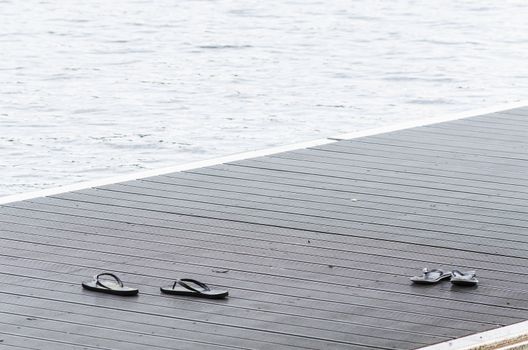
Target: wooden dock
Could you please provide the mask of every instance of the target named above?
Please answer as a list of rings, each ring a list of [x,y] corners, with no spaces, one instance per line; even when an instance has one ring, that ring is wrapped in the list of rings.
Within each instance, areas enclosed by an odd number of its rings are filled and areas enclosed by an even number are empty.
[[[512,110],[367,137],[192,170],[5,204],[0,209],[0,349],[329,349],[415,349],[528,320],[528,107]],[[228,300],[205,300],[161,295],[159,287],[181,277],[191,277],[231,291]],[[448,281],[428,287],[411,285],[408,277],[421,273],[421,268],[476,269],[481,284],[476,288],[453,287]],[[84,291],[80,283],[103,270],[118,273],[128,285],[140,287],[140,296],[126,298]]]

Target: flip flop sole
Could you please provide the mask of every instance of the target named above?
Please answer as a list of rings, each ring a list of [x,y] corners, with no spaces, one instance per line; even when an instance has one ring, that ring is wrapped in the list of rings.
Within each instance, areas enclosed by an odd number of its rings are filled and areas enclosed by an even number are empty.
[[[411,281],[416,284],[435,284],[450,277],[450,274],[446,274],[435,279],[431,279],[415,278],[411,278]]]
[[[477,285],[478,282],[477,281],[459,280],[451,280],[451,283],[455,285],[464,286],[473,286]]]
[[[82,282],[82,286],[86,289],[91,291],[109,294],[124,296],[132,296],[137,295],[139,291],[138,289],[125,287],[126,288],[112,289],[105,288],[98,286],[94,281],[90,281],[88,282]]]
[[[413,280],[411,281],[415,284],[435,284],[441,281],[440,279],[436,280]]]
[[[207,293],[205,292],[200,293],[198,292],[190,291],[186,289],[173,289],[171,285],[167,287],[161,287],[160,289],[163,294],[177,295],[195,297],[199,298],[216,299],[222,299],[228,296],[228,291],[219,290],[219,291],[212,290]]]

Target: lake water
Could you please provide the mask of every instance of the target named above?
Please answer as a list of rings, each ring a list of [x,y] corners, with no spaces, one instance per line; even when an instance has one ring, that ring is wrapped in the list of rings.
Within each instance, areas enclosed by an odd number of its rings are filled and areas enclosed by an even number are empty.
[[[279,145],[524,99],[528,98],[528,1],[292,1],[211,1],[100,1],[17,1],[0,1],[0,195],[28,191]]]

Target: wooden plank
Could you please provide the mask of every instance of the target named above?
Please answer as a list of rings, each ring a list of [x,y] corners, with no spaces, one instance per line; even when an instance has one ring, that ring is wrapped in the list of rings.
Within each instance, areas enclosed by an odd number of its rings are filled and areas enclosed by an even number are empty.
[[[47,308],[42,308],[40,302],[34,298],[24,297],[22,303],[1,303],[0,308],[0,313],[20,315],[31,319],[58,320],[65,322],[69,322],[74,314],[75,322],[102,326],[123,331],[129,331],[146,336],[155,336],[165,340],[168,344],[178,344],[187,340],[176,337],[176,334],[180,335],[186,334],[188,338],[197,338],[196,330],[189,321],[186,329],[182,327],[183,321],[168,322],[165,320],[159,321],[157,316],[143,315],[142,319],[130,321],[130,316],[128,312],[115,309],[110,313],[102,315],[92,307],[76,303],[76,312],[72,312],[69,304],[50,300],[46,303]],[[234,349],[246,349],[251,346],[266,347],[274,346],[289,349],[300,349],[284,343],[274,342],[272,338],[267,341],[257,341],[253,339],[242,338],[231,335],[227,336],[217,335],[212,332],[208,334],[202,333],[198,334],[201,342],[190,343],[196,346],[209,345],[204,342],[205,338],[210,339]],[[218,331],[217,327],[211,326],[210,330]]]
[[[413,223],[418,227],[422,225],[428,228],[432,225],[438,226],[438,219],[411,213],[389,212],[383,212],[362,208],[355,208],[349,211],[336,211],[305,207],[294,207],[276,203],[246,202],[242,199],[215,198],[208,196],[193,196],[188,194],[180,198],[158,197],[144,196],[122,192],[114,192],[110,193],[101,191],[85,191],[60,197],[60,199],[77,200],[84,202],[105,204],[110,202],[139,210],[143,208],[150,208],[162,211],[171,206],[181,206],[186,205],[190,208],[210,208],[215,211],[220,205],[235,210],[239,208],[251,208],[267,212],[275,212],[291,214],[298,214],[311,217],[340,220],[376,220],[381,223],[385,220],[396,219],[400,224]],[[444,217],[441,225],[446,227],[461,228],[467,228],[467,235],[471,234],[471,229],[477,229],[482,236],[487,235],[482,231],[493,232],[488,237],[495,237],[496,233],[500,232],[503,240],[510,240],[516,242],[524,242],[525,235],[518,232],[526,226],[519,222],[502,220],[502,224],[488,222],[464,220],[457,217]]]
[[[447,147],[454,146],[461,151],[467,151],[471,154],[483,154],[486,152],[491,152],[491,154],[506,154],[512,157],[520,156],[524,155],[525,147],[521,144],[511,144],[503,142],[495,142],[491,143],[471,141],[473,142],[468,142],[463,138],[450,138],[449,136],[437,134],[435,135],[427,135],[412,129],[408,129],[397,133],[389,133],[371,136],[372,137],[358,139],[357,141],[382,140],[387,140],[403,142],[409,142],[416,143],[417,146],[424,144],[439,144]]]
[[[350,277],[349,274],[355,266],[358,271],[353,275],[354,280],[365,282],[363,284],[380,279],[395,285],[408,285],[404,272],[405,261],[401,259],[390,265],[383,267],[375,268],[369,267],[371,262],[366,259],[365,262],[357,262],[353,265],[340,263],[332,268],[332,277],[336,282],[342,278]],[[481,294],[500,295],[503,291],[505,282],[510,282],[508,289],[512,294],[517,283],[518,289],[517,293],[520,299],[524,299],[523,295],[522,284],[525,277],[521,274],[515,272],[501,271],[491,271],[484,268],[482,275],[488,279],[489,283],[485,288],[490,288],[487,292]],[[328,263],[314,261],[310,262],[289,259],[283,262],[290,266],[289,270],[294,270],[299,277],[306,273],[317,272],[323,273],[328,272]],[[174,247],[170,250],[155,250],[156,252],[165,253],[177,252],[178,256],[182,256],[181,264],[187,260],[191,263],[198,264],[192,260],[193,256],[204,256],[214,254],[215,251],[210,249],[194,250],[187,247],[180,248],[182,252],[175,250],[179,247]],[[36,237],[18,232],[12,234],[4,232],[6,239],[13,237],[19,240],[24,239],[38,241],[43,237],[46,238],[46,242],[49,244],[54,242],[61,243],[59,239],[53,240],[49,238],[53,236],[38,236]],[[281,259],[277,258],[267,258],[263,255],[253,255],[255,258],[255,266],[260,266],[264,267],[273,264],[280,266]],[[225,263],[244,259],[228,252],[222,252],[223,259],[230,259],[223,262],[219,262],[225,265]],[[128,251],[123,248],[133,248],[120,245],[114,245],[118,240],[113,241],[108,239],[108,244],[109,248],[124,251]],[[90,241],[75,240],[82,244],[88,244]],[[144,249],[148,249],[152,245],[143,243]],[[388,263],[392,263],[391,258],[385,258]],[[392,266],[391,271],[387,271],[388,266]],[[398,271],[398,264],[403,267]],[[364,263],[363,269],[359,264]],[[97,246],[91,249],[97,250]]]
[[[251,280],[251,279],[247,273],[243,273],[242,271],[232,271],[232,273],[237,273],[242,274],[240,279],[238,279],[231,284],[234,286],[243,287],[243,285],[240,285],[241,281],[246,281]],[[313,285],[313,286],[306,285],[307,289],[306,288],[302,288],[300,287],[296,289],[297,294],[304,291],[305,290],[311,292],[311,293],[307,295],[314,295],[316,288],[317,290],[317,285]],[[285,283],[280,283],[278,284],[274,282],[275,278],[269,275],[268,275],[267,279],[268,279],[271,286],[273,286],[274,290],[280,291],[280,290],[284,288],[280,287]],[[386,299],[389,298],[393,299],[399,295],[385,295],[381,297]],[[367,289],[363,288],[358,290],[360,291],[365,289],[369,296],[372,295],[372,290]],[[30,251],[28,256],[34,256],[36,255],[34,251]],[[83,254],[80,252],[78,253],[82,255],[82,258],[85,258],[84,255],[89,256],[91,252],[86,253],[88,254]],[[158,269],[160,270],[164,269],[163,265],[162,264],[158,264]],[[454,300],[450,303],[453,307],[456,307],[456,304]],[[258,286],[258,280],[257,280],[251,285]],[[500,310],[494,310],[493,313],[500,314]],[[62,252],[56,250],[54,254],[58,254]],[[152,261],[149,261],[149,266],[154,264]],[[479,312],[483,310],[481,307],[477,309]],[[120,256],[116,257],[116,261],[119,261]],[[108,254],[109,258],[114,256],[112,254]],[[150,273],[156,273],[156,270],[154,270]],[[137,269],[137,265],[132,268]],[[191,264],[191,269],[193,268],[192,265],[194,265],[195,264]],[[170,274],[167,278],[171,278]],[[350,287],[351,289],[355,289],[354,287]],[[286,280],[290,283],[292,281]],[[389,292],[393,289],[389,289],[389,291],[387,292]],[[418,298],[416,302],[419,302]],[[321,296],[323,295],[325,294],[321,294]],[[453,297],[449,298],[453,299]],[[431,301],[427,302],[431,303]],[[345,299],[341,300],[344,301]]]
[[[445,190],[442,189],[443,186],[428,183],[414,184],[397,179],[391,178],[378,179],[375,175],[368,177],[362,178],[358,175],[349,171],[340,171],[326,164],[322,164],[319,166],[309,166],[310,162],[306,162],[289,160],[280,160],[280,158],[274,158],[265,160],[249,161],[244,165],[262,169],[268,169],[296,173],[300,177],[308,177],[314,174],[321,176],[333,177],[349,183],[349,186],[364,188],[372,188],[383,189],[387,191],[410,192],[434,196],[453,197],[451,198],[473,200],[478,203],[491,203],[501,207],[513,207],[526,204],[526,197],[505,194],[501,195],[498,191],[493,191],[492,195],[487,195],[481,191],[476,190],[472,188],[467,190],[457,188],[453,186],[446,186]]]
[[[451,142],[447,144],[445,142],[432,140],[423,140],[422,142],[390,138],[379,136],[347,141],[342,144],[344,146],[358,144],[362,146],[355,150],[358,155],[364,148],[377,150],[387,148],[394,150],[401,154],[413,155],[417,152],[423,154],[428,154],[431,152],[437,152],[446,156],[457,156],[458,154],[484,156],[492,158],[510,159],[517,160],[522,160],[526,158],[524,153],[513,153],[510,151],[499,151],[492,149],[487,149],[468,147],[466,143],[461,143]],[[455,175],[441,169],[435,169],[434,175],[443,175],[448,177]],[[478,177],[481,174],[476,174],[466,173],[466,176]],[[326,153],[326,154],[337,158],[341,154]],[[300,150],[295,153],[304,152],[308,150]],[[510,184],[510,181],[505,181],[504,184]],[[380,164],[385,166],[385,163]],[[412,159],[410,156],[408,159]]]
[[[511,114],[523,116],[525,117],[528,116],[528,107],[518,107],[520,108],[516,108],[503,111],[501,113],[507,114]]]
[[[492,115],[484,115],[476,116],[466,119],[468,120],[482,124],[491,125],[489,126],[495,125],[499,127],[518,129],[520,125],[524,124],[522,120],[510,120],[506,118],[512,115],[508,114],[504,113],[496,113]]]
[[[434,137],[445,138],[447,137],[455,139],[466,139],[475,144],[486,143],[490,142],[503,146],[500,148],[510,147],[527,148],[523,141],[525,137],[518,135],[508,135],[497,133],[491,133],[484,134],[468,129],[458,127],[454,127],[448,130],[441,128],[436,125],[427,125],[412,129],[415,132],[420,132],[424,135]]]
[[[109,350],[111,349],[101,347],[95,348],[91,346],[77,344],[59,339],[52,339],[47,335],[44,337],[37,337],[30,335],[30,331],[17,329],[11,325],[1,325],[0,336],[3,340],[2,344],[0,346],[8,345],[18,349],[51,350],[65,350],[70,349],[79,350],[94,349]]]
[[[452,135],[448,132],[443,132],[437,131],[437,132],[421,130],[417,127],[412,129],[407,129],[400,132],[384,134],[383,137],[387,137],[410,140],[416,138],[419,143],[425,140],[443,141],[446,143],[452,142],[465,144],[469,147],[474,148],[493,149],[499,151],[510,151],[515,154],[525,152],[528,146],[520,140],[516,140],[515,142],[508,142],[506,138],[500,139],[490,139],[488,140],[484,137],[472,137],[469,135]]]
[[[449,255],[451,251],[446,249],[441,249],[438,253],[437,255],[445,256],[446,254]],[[516,265],[519,263],[515,259],[510,263],[509,264],[506,260],[502,261],[501,260],[501,265],[507,264]],[[25,221],[33,219],[39,213],[34,213],[36,214],[32,214],[32,217],[28,216],[23,216]],[[476,255],[472,255],[471,258],[472,260],[475,259],[479,261],[483,260],[482,258],[478,258],[478,256]],[[405,245],[405,252],[409,249],[414,247],[414,245]],[[433,249],[433,252],[430,248],[427,255],[435,255],[434,252],[434,248],[431,248]],[[15,217],[9,220],[12,222],[17,222],[19,219],[15,216]],[[412,249],[413,255],[417,254],[419,251],[419,249]],[[317,250],[311,250],[310,254],[314,254],[315,253],[319,251]],[[229,246],[235,242],[232,240],[228,242]],[[368,245],[366,246],[370,249],[376,247]],[[241,240],[239,238],[244,236],[238,236],[237,240]],[[170,239],[170,235],[165,235],[165,237],[169,237]],[[198,231],[193,231],[193,236],[196,232]],[[319,245],[316,249],[320,249]],[[488,259],[484,259],[485,255],[483,255],[484,260]],[[204,228],[200,228],[201,231]],[[128,235],[128,233],[130,231],[126,231]],[[55,225],[57,224],[51,224],[53,225],[51,226]],[[168,238],[163,238],[164,240]],[[6,219],[10,217],[8,215],[8,217]],[[100,230],[99,228],[96,230]],[[394,246],[391,247],[394,248]],[[213,232],[216,233],[218,232]],[[422,249],[424,248],[419,248]]]
[[[438,331],[442,331],[445,326],[441,320],[446,319],[454,320],[458,322],[458,329],[468,330],[476,326],[501,324],[512,319],[512,314],[498,309],[494,314],[494,318],[493,322],[482,322],[482,314],[487,315],[483,310],[477,310],[480,316],[471,322],[472,314],[460,312],[460,316],[455,313],[451,313],[447,316],[440,311],[437,315],[431,316],[429,308],[426,304],[423,309],[417,310],[413,310],[404,306],[397,306],[385,297],[381,299],[383,302],[374,308],[361,302],[365,298],[356,296],[338,301],[326,300],[320,297],[315,298],[308,294],[304,294],[302,300],[295,296],[289,297],[284,294],[277,294],[282,291],[275,286],[269,291],[252,290],[251,287],[257,285],[257,283],[240,283],[241,279],[235,278],[230,279],[234,282],[231,288],[234,293],[235,299],[230,300],[235,306],[245,309],[251,309],[256,307],[260,309],[267,305],[266,309],[270,312],[293,314],[302,315],[301,310],[308,308],[310,309],[305,315],[312,316],[317,315],[321,311],[330,312],[334,314],[334,318],[338,320],[347,320],[351,321],[351,316],[363,311],[366,317],[377,318],[381,315],[385,316],[388,320],[392,319],[391,315],[407,322],[412,323],[411,319],[421,320],[412,326],[417,327],[423,324],[424,319],[429,320],[439,327]],[[155,280],[155,282],[148,282],[148,284],[141,284],[143,293],[154,295],[157,293],[157,287],[162,283],[167,283],[167,277],[163,278],[159,275],[167,275],[166,271],[161,270],[154,276],[139,275],[122,270],[115,270],[126,275],[131,275],[138,276],[143,280]],[[33,279],[47,281],[51,278],[45,278],[32,272],[28,272],[28,268],[17,268],[23,275],[17,275],[13,277],[28,277],[32,279],[24,283],[31,284]],[[220,280],[215,286],[225,282],[225,278],[221,280],[212,276],[204,277],[207,273],[200,272],[199,276],[213,281]],[[54,277],[53,282],[60,282],[55,279],[62,275],[58,272],[49,277]],[[45,266],[51,266],[48,261],[36,260],[40,265],[43,261]],[[208,308],[213,307],[210,304],[202,301],[203,308]],[[276,305],[283,312],[278,312],[269,306]],[[5,283],[8,285],[12,285],[13,280],[7,279]],[[82,279],[86,277],[79,274],[77,278]],[[508,316],[499,316],[501,312]],[[131,269],[137,268],[137,266],[130,266]],[[24,282],[17,282],[15,285],[19,285]],[[518,316],[522,319],[522,311]],[[414,314],[414,318],[406,314]],[[33,266],[38,265],[29,263],[29,266]],[[14,268],[12,263],[9,268]],[[181,273],[180,269],[175,272]],[[443,334],[435,331],[436,334]],[[453,305],[457,305],[456,300]],[[392,310],[398,308],[402,310]],[[68,264],[70,267],[75,265]],[[191,304],[190,307],[196,307]],[[26,258],[30,260],[36,259]]]
[[[140,202],[134,201],[127,201],[126,203],[132,207],[139,208],[144,206],[144,205],[149,202],[138,201]],[[517,235],[518,239],[522,241],[523,237],[524,238],[526,237],[521,234]],[[512,265],[517,265],[517,261],[513,260],[511,264]],[[501,261],[501,266],[505,264],[507,264],[506,261]],[[93,197],[95,198],[97,198],[93,200],[97,200],[98,197]],[[161,199],[155,199],[158,201]],[[412,253],[415,255],[416,253],[417,252]],[[374,247],[370,247],[368,248],[372,248]],[[444,252],[441,253],[444,254]],[[516,271],[519,272],[521,271]]]
[[[429,300],[430,305],[441,304],[441,299],[447,299],[452,300],[452,305],[448,308],[455,308],[457,299],[463,302],[470,292],[442,287],[434,291],[434,295],[431,295],[429,291],[425,294],[423,289],[417,289],[412,286],[405,287],[405,284],[399,284],[382,283],[378,281],[373,281],[369,283],[365,281],[348,285],[338,285],[339,280],[344,280],[344,278],[335,278],[336,281],[332,283],[302,278],[302,274],[298,273],[289,274],[285,271],[279,275],[267,273],[265,275],[271,287],[278,292],[282,290],[284,294],[296,295],[293,291],[294,288],[298,295],[311,295],[320,297],[324,297],[324,286],[337,286],[346,288],[350,291],[344,290],[337,295],[343,295],[340,299],[344,302],[349,297],[349,292],[362,293],[367,297],[372,295],[373,286],[378,286],[380,290],[384,290],[390,294],[390,299],[397,301],[404,297],[400,294],[414,294],[417,298],[422,297],[426,300],[430,297],[435,298],[434,302]],[[233,282],[233,288],[242,288],[246,285],[258,286],[258,281],[255,277],[255,271],[233,270],[228,263],[224,263],[224,266],[231,271],[232,278],[237,278]],[[479,307],[475,307],[474,310],[480,312],[486,312],[487,308],[492,308],[491,313],[499,313],[502,311],[493,309],[493,305],[488,304],[484,301]],[[161,263],[143,258],[142,261],[148,262],[149,265],[156,266],[160,269],[166,270]],[[71,255],[62,254],[65,250],[63,246],[62,249],[55,249],[54,253],[71,259]],[[524,303],[523,297],[518,297],[522,299],[512,300],[512,307],[516,305],[519,307]],[[16,249],[18,245],[7,241],[6,244]],[[197,269],[201,267],[194,262],[188,263]],[[211,270],[211,266],[202,266],[202,270]],[[91,251],[78,253],[83,257],[91,252]],[[223,287],[228,287],[229,283],[225,284],[227,281],[219,281],[220,284],[224,283]],[[137,269],[138,265],[133,264],[131,268]],[[29,251],[29,255],[37,253],[35,251]],[[241,285],[241,280],[248,282]],[[491,291],[482,295],[492,294]],[[117,265],[108,263],[104,265]],[[407,278],[399,280],[407,281]],[[490,299],[495,298],[489,295]],[[166,276],[166,278],[171,278],[171,276]],[[120,265],[129,265],[123,263]]]
[[[416,326],[419,327],[421,326]],[[30,281],[29,283],[31,283]],[[34,282],[33,281],[33,283],[34,283]],[[40,293],[39,292],[39,294],[40,294]]]
[[[436,128],[449,130],[454,127],[466,129],[474,131],[486,132],[490,132],[495,133],[502,135],[528,136],[528,132],[524,129],[516,128],[513,126],[509,126],[502,124],[490,124],[489,122],[476,120],[469,118],[467,119],[462,119],[454,121],[445,124],[443,123],[434,125]]]
[[[173,329],[173,333],[176,337],[181,334],[175,327],[192,322],[196,339],[207,339],[205,332],[212,326],[218,326],[229,329],[229,333],[238,337],[251,336],[263,340],[272,337],[281,340],[285,338],[289,344],[311,349],[328,348],[333,349],[347,345],[353,347],[359,342],[367,338],[354,333],[354,327],[347,327],[351,332],[347,334],[341,331],[338,327],[332,331],[324,331],[318,332],[319,337],[301,333],[309,331],[310,327],[305,325],[297,326],[281,323],[265,328],[259,321],[251,322],[247,320],[241,320],[238,324],[221,322],[226,316],[212,314],[208,316],[206,311],[201,317],[198,312],[194,311],[199,305],[183,313],[171,306],[175,298],[151,296],[145,293],[141,294],[142,303],[117,298],[105,295],[95,296],[91,294],[75,292],[79,290],[78,284],[68,287],[49,280],[39,282],[40,286],[47,287],[48,291],[42,288],[35,291],[27,291],[24,296],[47,298],[54,296],[74,303],[87,305],[97,297],[99,316],[103,317],[114,309],[142,314],[162,316]],[[322,338],[323,334],[332,334],[336,338],[326,339]],[[206,309],[215,308],[210,304]],[[374,339],[374,344],[382,341]],[[278,346],[271,341],[270,346]],[[61,291],[54,291],[59,287]],[[395,344],[401,342],[394,340]],[[368,342],[372,345],[372,339]],[[12,297],[6,300],[11,301]],[[278,316],[278,320],[283,319]],[[390,335],[391,331],[386,331]],[[84,334],[79,331],[79,335]],[[28,280],[28,284],[32,281]]]
[[[502,172],[494,174],[485,174],[481,172],[470,171],[466,168],[443,167],[436,163],[428,164],[424,162],[416,162],[412,156],[404,162],[401,160],[386,159],[381,155],[362,155],[361,151],[355,150],[351,151],[342,149],[335,150],[327,149],[318,149],[320,155],[333,159],[343,159],[344,163],[347,159],[354,162],[354,169],[346,169],[351,173],[364,171],[377,172],[380,170],[397,172],[402,173],[429,175],[440,177],[452,177],[483,182],[482,186],[487,182],[496,182],[500,184],[522,185],[523,183],[515,173],[511,173]],[[246,163],[235,164],[230,163],[232,171],[247,171],[254,167]],[[220,166],[201,169],[196,169],[189,172],[194,174],[198,173],[202,174],[208,171],[216,171]],[[144,181],[156,181],[156,179],[162,179],[175,176],[176,174],[161,176],[154,178],[150,178]],[[319,153],[306,150],[302,150],[297,153],[302,154],[306,152],[315,155]],[[336,181],[332,177],[328,181]]]
[[[397,198],[399,205],[392,200],[383,197],[366,194],[353,200],[300,192],[295,192],[295,187],[290,187],[291,191],[276,190],[272,185],[265,189],[266,184],[260,185],[258,191],[250,187],[237,187],[237,191],[230,191],[231,186],[220,181],[211,181],[185,180],[183,184],[179,180],[177,184],[165,182],[165,183],[143,181],[135,185],[117,185],[105,187],[99,191],[130,193],[155,197],[179,198],[181,196],[206,196],[210,198],[224,198],[242,200],[246,202],[269,203],[278,203],[298,208],[319,208],[323,207],[327,210],[333,210],[337,212],[347,212],[353,210],[367,209],[378,212],[399,213],[406,214],[410,213],[417,214],[427,217],[434,217],[440,220],[451,217],[457,217],[463,212],[467,220],[486,223],[495,223],[495,218],[512,219],[517,226],[524,227],[528,222],[523,214],[509,214],[481,208],[477,211],[469,209],[462,205],[441,206],[442,203],[429,204],[422,201],[414,201],[403,198]],[[275,181],[280,181],[280,176]]]
[[[117,214],[109,215],[103,212],[95,212],[84,209],[78,213],[85,215],[93,215],[94,219],[100,217],[108,221],[110,221],[110,216],[112,222],[116,222],[117,217],[121,217],[125,225],[130,225],[130,220],[139,220],[138,223],[145,222],[146,218],[137,215],[132,217],[126,216],[126,213],[119,216]],[[339,234],[341,231],[343,236],[359,237],[363,236],[366,231],[364,227],[361,235],[357,234],[347,229],[340,229],[336,226],[332,227],[333,234]],[[378,231],[369,231],[370,238],[375,237],[390,242],[398,241],[398,237],[403,233],[399,233],[393,238],[389,239],[386,234],[381,233]],[[429,232],[419,231],[412,236],[417,238],[413,241],[419,242],[423,242],[424,245],[432,245],[429,240],[427,244]],[[167,214],[159,215],[165,217],[165,219],[153,221],[151,219],[147,220],[152,224],[156,223],[155,227],[164,227],[171,228],[167,224],[173,221],[166,220],[171,216]],[[227,221],[226,223],[226,227],[238,227],[235,225],[242,225],[242,228],[248,227],[252,223]],[[505,248],[500,249],[504,254],[510,256],[525,257],[522,255],[513,255],[516,251]],[[54,206],[53,209],[56,213],[62,210],[66,210],[65,213],[71,213],[72,208],[66,208],[62,209],[61,207]],[[213,223],[220,224],[225,222],[218,222],[217,219],[208,219],[204,217],[200,217],[202,222],[210,221]],[[321,233],[326,236],[330,227],[324,227],[327,229],[323,231],[314,231]],[[283,227],[276,227],[276,230],[282,230]],[[178,216],[178,220],[186,217],[184,216]],[[444,245],[448,243],[444,238]],[[295,229],[295,225],[289,228]],[[497,248],[493,247],[494,251],[497,251]],[[480,250],[487,250],[481,247]],[[472,249],[466,248],[464,250],[470,250]],[[405,237],[409,241],[409,237]],[[461,249],[460,245],[457,249]],[[86,216],[83,216],[83,221],[84,219]],[[173,227],[178,227],[178,225]],[[257,225],[258,227],[262,225]],[[455,236],[459,238],[461,237]]]
[[[523,257],[524,246],[527,242],[509,240],[505,241],[483,231],[473,230],[472,234],[460,235],[461,229],[453,228],[442,230],[432,227],[428,228],[424,226],[419,228],[412,225],[402,225],[398,223],[381,223],[358,220],[345,222],[341,220],[317,218],[313,218],[296,214],[256,212],[255,210],[242,208],[237,210],[223,207],[216,210],[209,210],[192,207],[186,208],[180,207],[168,210],[166,205],[162,210],[144,209],[136,209],[120,205],[98,204],[82,201],[75,202],[75,208],[67,201],[54,198],[47,198],[34,203],[26,202],[16,205],[20,208],[48,208],[49,212],[60,212],[81,217],[98,218],[110,221],[120,220],[130,224],[145,224],[164,227],[167,223],[180,220],[184,217],[192,217],[199,221],[221,220],[226,221],[233,225],[263,225],[272,226],[279,230],[286,228],[330,234],[337,234],[349,236],[364,236],[368,233],[369,237],[389,241],[402,241],[404,235],[404,240],[412,240],[425,242],[435,238],[439,234],[443,234],[443,240],[446,246],[461,248],[460,244],[472,242],[475,238],[479,239],[480,245],[479,249],[484,252],[500,254],[513,257]],[[113,207],[113,214],[95,208],[103,209],[106,205]],[[467,250],[473,251],[468,246]]]
[[[410,252],[406,249],[399,249],[400,253],[397,259],[391,258],[391,253],[396,247],[392,246],[391,249],[387,249],[367,244],[358,244],[355,242],[353,260],[346,257],[340,257],[340,266],[347,266],[346,262],[355,263],[363,261],[368,261],[368,256],[373,254],[384,259],[387,263],[377,264],[381,269],[377,271],[383,271],[383,266],[391,266],[395,267],[403,265],[398,261],[404,261],[410,259],[415,262],[426,261],[432,257],[430,256],[435,256],[435,260],[430,261],[439,264],[446,263],[441,258],[447,256],[452,251],[443,249],[439,251],[436,255],[433,252],[434,247],[430,248],[428,253],[420,253],[419,249]],[[314,252],[324,253],[328,248],[321,246],[317,247],[301,245],[302,249],[296,246],[285,245],[281,250],[277,244],[272,251],[278,253],[270,255],[280,259],[287,255],[287,261],[296,261],[315,262],[321,263],[324,266],[335,264],[335,254],[341,252],[351,252],[340,249],[328,250],[328,254],[321,255]],[[481,258],[464,253],[464,257],[454,254],[450,254],[451,258],[457,258],[462,265],[466,259],[473,264],[478,261],[485,268],[501,271],[503,277],[511,281],[509,276],[507,276],[509,270],[516,275],[523,275],[523,271],[515,269],[522,262],[508,259],[502,259],[498,264],[487,262],[487,256],[483,255]],[[111,230],[111,235],[107,234],[100,238],[96,237],[90,238],[90,240],[104,242],[106,237],[127,238],[131,245],[143,244],[150,241],[145,238],[141,239],[138,243],[134,243],[137,236],[131,236],[129,231],[124,231]],[[256,245],[255,247],[260,249],[252,249],[253,245],[248,244],[240,247],[253,256],[270,256],[269,246]],[[217,238],[217,235],[212,235],[208,234],[209,240],[200,239],[200,245],[205,248],[216,247],[214,248],[222,247],[223,242],[211,238]],[[101,228],[84,227],[78,228],[83,231],[73,231],[67,230],[70,234],[76,232],[82,233],[84,238],[87,233],[101,235]],[[189,244],[182,244],[183,237],[179,236],[176,240],[183,249],[193,248],[196,242],[189,240]],[[62,229],[52,223],[48,226],[42,224],[36,227],[43,228],[50,228],[49,232],[53,234]],[[158,243],[171,244],[170,235],[165,235],[163,239],[155,241]],[[225,245],[224,252],[228,251],[235,243],[230,239]],[[14,224],[14,229],[21,230],[21,225]],[[48,230],[39,229],[39,234],[45,234]],[[197,230],[190,234],[191,237],[196,238]],[[298,253],[291,253],[292,249],[297,249]],[[10,226],[4,226],[6,230]],[[504,280],[498,279],[498,283]],[[515,285],[510,284],[510,288]],[[207,245],[206,242],[212,242]],[[317,257],[321,256],[322,260]],[[409,248],[408,244],[405,248]],[[298,258],[295,260],[290,258]]]
[[[509,152],[488,150],[484,151],[468,150],[462,150],[458,147],[439,145],[425,147],[415,143],[406,147],[393,144],[385,146],[379,142],[359,139],[357,140],[345,141],[339,144],[331,145],[336,152],[332,153],[322,153],[328,156],[343,156],[349,154],[366,156],[371,155],[378,157],[383,155],[390,151],[393,159],[412,160],[422,159],[424,164],[429,161],[447,160],[448,162],[453,160],[481,164],[493,164],[518,165],[520,160],[528,160],[524,154],[513,154]],[[286,157],[298,154],[311,154],[315,155],[318,153],[311,150],[301,150],[293,152],[282,153],[268,157]],[[435,175],[442,170],[437,169]]]
[[[502,164],[498,164],[498,162],[490,162],[486,163],[478,162],[469,162],[466,160],[462,160],[443,158],[434,158],[432,155],[428,156],[423,156],[413,155],[411,159],[414,161],[419,158],[424,160],[428,159],[430,166],[442,167],[444,169],[451,169],[455,172],[457,168],[463,167],[477,172],[482,175],[492,175],[491,169],[500,169],[501,172],[512,174],[517,173],[524,173],[525,169],[521,167]],[[263,157],[252,160],[247,160],[243,165],[250,166],[253,164],[277,162],[284,158],[290,160],[295,154],[292,152],[288,158],[286,154],[281,157],[280,155],[274,156]],[[348,163],[342,163],[338,174],[342,176],[359,173],[353,162]],[[343,153],[352,152],[356,152],[356,148],[348,147],[343,147],[335,145],[329,145],[324,149],[329,150],[339,151]],[[377,152],[370,152],[366,151],[370,157],[375,157],[382,158],[386,152],[379,151]],[[401,164],[407,160],[403,155],[401,159],[394,156],[393,159]],[[286,166],[295,167],[296,161],[283,162]],[[313,163],[312,167],[316,169],[322,167],[325,163]],[[375,171],[370,175],[375,176]],[[444,189],[449,191],[449,188]]]
[[[332,203],[348,206],[355,204],[363,205],[363,203],[386,204],[403,208],[408,207],[410,212],[415,212],[416,208],[425,209],[430,208],[434,211],[453,211],[460,213],[477,215],[492,219],[496,217],[506,219],[514,219],[521,222],[527,217],[522,208],[516,207],[510,210],[486,207],[486,203],[477,204],[470,201],[458,200],[445,196],[430,196],[400,191],[384,191],[373,188],[366,190],[359,188],[343,188],[339,191],[330,184],[336,179],[329,179],[325,182],[323,177],[317,176],[310,177],[309,182],[297,179],[296,175],[267,169],[241,168],[237,166],[235,170],[227,169],[212,169],[200,174],[192,173],[193,181],[187,174],[184,179],[178,177],[176,181],[171,178],[160,177],[147,181],[139,181],[134,185],[127,184],[126,186],[150,188],[154,189],[165,188],[171,192],[171,186],[183,186],[203,188],[209,191],[211,187],[215,189],[235,193],[253,194],[264,196],[274,192],[274,197],[284,197],[294,199],[303,204],[308,201],[319,203]],[[247,186],[238,186],[235,192],[231,183],[235,180]],[[107,187],[110,191],[115,187]]]

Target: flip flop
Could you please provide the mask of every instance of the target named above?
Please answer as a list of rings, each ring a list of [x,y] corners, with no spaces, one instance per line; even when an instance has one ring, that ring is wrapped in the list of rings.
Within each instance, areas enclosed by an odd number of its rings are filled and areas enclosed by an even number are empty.
[[[204,283],[193,279],[184,278],[175,281],[172,285],[160,288],[161,292],[166,294],[179,295],[198,297],[215,299],[219,299],[224,298],[228,296],[228,291],[216,289],[212,289]]]
[[[123,283],[120,278],[115,275],[111,273],[105,272],[94,276],[92,281],[86,281],[82,282],[83,288],[93,291],[124,296],[130,296],[138,294],[138,289],[136,288],[125,287]],[[104,280],[100,278],[103,276],[107,276],[112,277],[115,281]]]
[[[462,272],[458,270],[453,270],[451,273],[451,280],[450,280],[452,284],[464,286],[473,286],[477,285],[478,281],[476,277],[476,272],[474,271],[470,271]]]
[[[432,284],[437,283],[442,280],[451,277],[451,273],[446,273],[441,270],[437,269],[427,270],[429,269],[425,268],[423,270],[423,275],[421,276],[415,276],[410,278],[413,283],[420,284]]]

